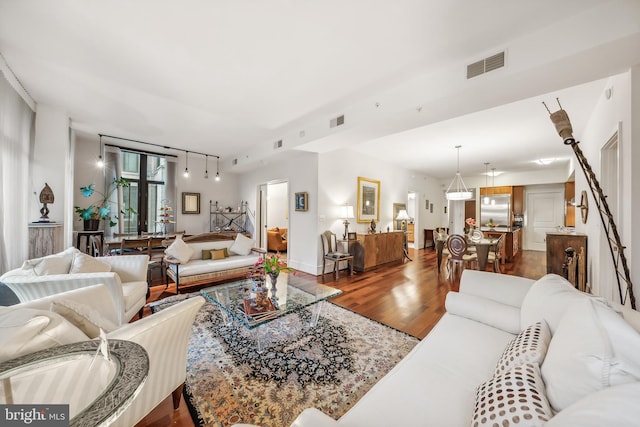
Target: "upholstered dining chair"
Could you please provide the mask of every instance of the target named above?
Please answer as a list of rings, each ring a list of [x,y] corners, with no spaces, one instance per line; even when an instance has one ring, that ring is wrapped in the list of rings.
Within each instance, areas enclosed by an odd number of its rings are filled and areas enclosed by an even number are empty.
[[[448,271],[448,277],[451,278],[455,277],[455,273],[459,266],[461,273],[465,266],[477,262],[477,254],[469,254],[467,251],[467,243],[464,235],[454,234],[447,239],[446,246],[449,252],[447,265]]]
[[[334,266],[333,272],[337,281],[339,275],[339,266],[340,262],[345,261],[348,263],[348,267],[352,276],[353,274],[353,268],[354,256],[348,253],[339,252],[337,248],[337,240],[335,234],[328,230],[322,233],[321,237],[323,249],[323,268],[322,275],[325,276],[326,261],[333,262]]]
[[[502,259],[502,250],[504,243],[505,234],[501,234],[495,244],[494,249],[489,252],[488,257],[488,262],[492,263],[493,272],[501,273],[500,266]]]

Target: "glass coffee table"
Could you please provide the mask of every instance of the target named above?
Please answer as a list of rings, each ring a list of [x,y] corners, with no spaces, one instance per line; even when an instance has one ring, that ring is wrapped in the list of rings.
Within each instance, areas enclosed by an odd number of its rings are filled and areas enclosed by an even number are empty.
[[[257,343],[258,351],[262,351],[263,345],[261,333],[265,325],[281,317],[298,311],[308,307],[312,309],[310,327],[316,326],[323,307],[327,300],[341,294],[341,290],[317,283],[313,280],[282,272],[277,279],[275,296],[268,279],[265,284],[268,289],[266,293],[266,300],[260,301],[258,292],[254,291],[254,279],[244,279],[219,285],[201,290],[201,294],[209,301],[219,307],[225,324],[230,324],[234,321],[253,332]]]

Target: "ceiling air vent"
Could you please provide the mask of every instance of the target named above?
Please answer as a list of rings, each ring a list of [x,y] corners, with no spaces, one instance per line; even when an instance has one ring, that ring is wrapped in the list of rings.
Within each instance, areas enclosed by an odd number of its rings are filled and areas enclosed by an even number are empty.
[[[504,51],[486,58],[471,64],[467,65],[467,79],[469,79],[494,70],[504,67],[505,63],[505,53]]]
[[[344,123],[344,115],[340,115],[340,116],[330,120],[330,126],[331,128],[343,125]]]
[[[283,144],[283,141],[281,140],[277,140],[279,141],[274,142],[274,149],[277,149],[282,148]]]

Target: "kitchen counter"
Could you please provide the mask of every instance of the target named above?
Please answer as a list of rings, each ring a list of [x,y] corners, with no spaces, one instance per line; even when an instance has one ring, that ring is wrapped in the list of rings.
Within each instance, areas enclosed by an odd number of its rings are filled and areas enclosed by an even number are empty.
[[[480,229],[485,235],[487,237],[492,235],[495,237],[503,233],[504,237],[504,242],[502,250],[502,262],[511,262],[521,249],[522,238],[521,237],[521,227],[499,226],[493,227],[481,226]]]

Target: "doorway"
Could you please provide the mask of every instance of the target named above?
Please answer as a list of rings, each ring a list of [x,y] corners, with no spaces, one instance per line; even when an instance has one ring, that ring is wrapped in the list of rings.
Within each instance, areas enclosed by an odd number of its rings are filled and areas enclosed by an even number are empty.
[[[601,149],[601,187],[606,197],[607,203],[613,219],[616,225],[620,225],[618,212],[619,208],[620,168],[619,161],[619,139],[620,125],[618,125],[618,129],[614,134]],[[605,243],[609,237],[604,227],[599,227],[600,235],[600,240],[603,244],[598,245],[598,251],[597,255],[601,261],[600,264],[600,277],[589,281],[594,284],[594,293],[610,300],[614,301],[619,299],[618,291],[613,284],[617,282],[613,264],[611,261],[611,254],[609,246]],[[623,236],[623,230],[618,228],[619,235]],[[600,289],[596,289],[596,283],[600,285]]]
[[[284,237],[288,242],[289,236],[289,206],[288,202],[289,198],[288,181],[274,181],[259,185],[257,193],[258,200],[256,205],[260,208],[256,215],[258,219],[259,241],[259,247],[269,251],[267,231],[276,227],[284,233]]]
[[[524,249],[529,250],[546,251],[546,233],[556,231],[564,224],[564,186],[561,184],[554,185],[527,186],[525,190],[526,194],[526,216]]]

